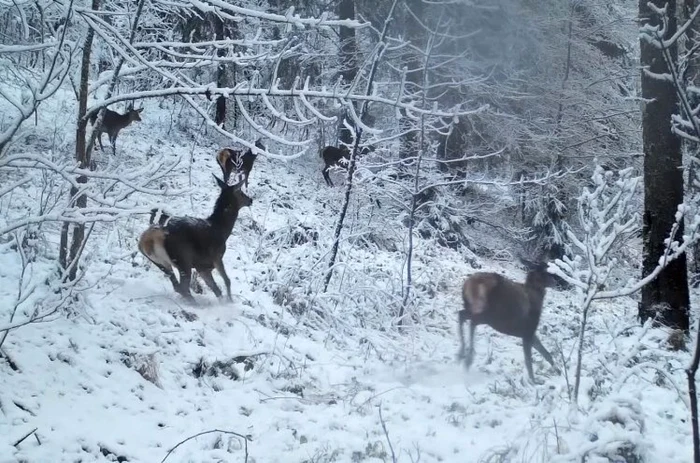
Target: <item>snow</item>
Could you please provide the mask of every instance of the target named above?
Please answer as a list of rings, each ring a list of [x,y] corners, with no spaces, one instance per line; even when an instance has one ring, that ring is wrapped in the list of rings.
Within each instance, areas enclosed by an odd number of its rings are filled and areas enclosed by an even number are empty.
[[[232,281],[234,303],[221,303],[208,291],[195,297],[201,305],[190,307],[174,291],[165,276],[135,251],[138,235],[149,226],[146,213],[97,227],[85,258],[90,265],[77,300],[48,319],[12,330],[2,348],[20,371],[0,360],[0,462],[102,462],[124,457],[131,462],[160,462],[177,443],[200,432],[219,429],[248,436],[249,462],[392,462],[392,447],[397,461],[582,461],[626,461],[613,453],[625,444],[647,461],[691,461],[692,448],[684,368],[690,361],[688,352],[669,351],[664,330],[637,325],[635,301],[628,297],[594,303],[585,342],[580,407],[574,410],[569,397],[580,318],[575,291],[549,291],[538,335],[566,372],[560,377],[535,353],[533,368],[542,385],[526,385],[521,344],[486,327],[477,328],[475,364],[468,373],[456,362],[456,321],[462,278],[474,270],[459,253],[416,238],[416,291],[420,293],[419,321],[400,331],[390,323],[404,254],[398,251],[362,245],[370,232],[393,240],[402,233],[397,223],[370,224],[372,207],[361,193],[354,204],[349,236],[342,244],[339,269],[329,294],[321,294],[313,284],[325,271],[325,259],[344,189],[324,186],[318,154],[311,149],[304,156],[286,163],[261,153],[249,178],[253,206],[242,210],[227,247],[225,264]],[[142,120],[121,132],[116,154],[96,152],[98,162],[113,168],[145,165],[147,152],[174,163],[191,155],[194,163],[175,166],[165,186],[181,194],[156,199],[181,216],[207,217],[214,202],[216,189],[210,174],[218,171],[214,156],[223,143],[211,134],[188,140],[189,133],[167,132],[171,109],[148,101]],[[25,288],[36,287],[18,313],[19,320],[30,315],[36,304],[51,302],[51,271],[57,247],[57,223],[48,223],[34,246],[34,259],[23,282]],[[230,434],[214,432],[186,441],[167,456],[169,462],[244,461],[243,440]],[[4,236],[0,242],[0,324],[7,324],[16,301],[22,260]],[[36,209],[31,203],[41,195],[38,172],[29,180],[11,178],[25,194],[0,197],[1,228]],[[510,262],[482,260],[483,271],[498,271],[522,282],[523,272]],[[48,103],[39,113],[48,130],[62,122],[53,119],[68,103]],[[196,369],[238,358],[229,372],[200,376]],[[302,229],[319,236],[315,243],[290,244],[292,231]],[[145,213],[155,198],[137,192],[134,200]],[[30,143],[14,147],[16,153],[37,153]],[[69,154],[70,139],[53,147]],[[36,433],[14,445],[35,428]]]

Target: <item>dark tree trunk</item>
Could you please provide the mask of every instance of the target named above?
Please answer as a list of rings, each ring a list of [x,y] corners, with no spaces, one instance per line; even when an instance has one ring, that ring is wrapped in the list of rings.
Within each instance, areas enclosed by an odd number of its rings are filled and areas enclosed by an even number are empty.
[[[654,79],[642,72],[642,96],[647,101],[642,114],[644,169],[643,276],[651,274],[666,251],[664,242],[672,228],[678,204],[682,203],[684,198],[681,141],[671,131],[671,117],[677,110],[677,100],[673,82]],[[642,300],[639,306],[639,316],[642,321],[656,317],[661,324],[688,331],[689,327],[689,299],[686,257],[682,256],[669,263],[656,279],[642,289]],[[668,69],[660,50],[641,39],[641,64],[655,74],[667,73]],[[675,3],[664,0],[651,0],[659,8],[667,8],[669,21],[666,39],[673,35],[677,29]],[[658,19],[647,6],[648,0],[639,0],[639,12],[642,23],[658,24]],[[673,45],[669,52],[673,60],[677,59],[677,47]],[[680,238],[683,234],[682,224],[674,239]]]
[[[216,101],[215,123],[225,129],[226,113],[226,98],[221,94]],[[215,40],[224,40],[224,24],[222,19],[217,15],[212,15],[212,24],[215,36]],[[217,87],[221,88],[226,86],[227,82],[226,73],[226,65],[222,62],[217,62]],[[220,47],[217,51],[217,56],[222,57],[226,55],[226,48]]]
[[[700,282],[700,243],[696,242],[692,247],[692,257],[689,263],[691,276],[690,280],[693,287],[697,287]],[[700,178],[698,167],[695,163],[691,163],[688,167],[688,181],[687,186],[691,195],[700,192],[697,183]],[[697,82],[700,74],[700,64],[697,57],[689,61],[684,78],[689,82]],[[700,36],[696,28],[690,27],[687,32],[688,40],[683,43],[685,49],[678,50],[682,53],[688,52],[691,47],[697,42]],[[696,6],[695,0],[684,0],[680,19],[681,23],[687,21],[692,13]],[[683,144],[684,152],[688,152],[695,149],[695,143],[684,139]]]
[[[339,29],[340,49],[339,60],[341,68],[341,74],[345,83],[353,82],[356,78],[358,70],[357,65],[357,46],[355,33],[355,29],[341,26]],[[346,19],[355,20],[355,0],[340,0],[338,4],[337,11],[338,17],[342,20]],[[339,131],[339,138],[342,143],[350,144],[353,140],[352,131],[345,126],[345,122],[354,127],[354,122],[344,113]]]
[[[406,40],[410,41],[413,46],[422,49],[425,36],[427,32],[415,18],[423,18],[424,6],[421,0],[406,0],[402,17],[402,30],[404,31]],[[401,90],[413,100],[419,100],[423,97],[420,94],[422,86],[422,56],[408,48],[401,60],[401,66],[406,69],[405,88]],[[402,116],[399,125],[402,133],[399,157],[403,159],[410,158],[416,155],[418,150],[418,133],[415,121],[410,119],[401,109]]]
[[[90,28],[85,39],[81,64],[80,84],[78,102],[78,116],[76,132],[75,158],[82,169],[92,168],[91,152],[87,149],[86,130],[88,120],[83,116],[86,114],[92,42],[94,38],[94,30]],[[65,223],[62,230],[60,257],[61,264],[68,272],[68,280],[73,281],[77,276],[79,254],[85,237],[85,223],[75,223],[72,227],[72,234],[69,251],[65,249],[68,244],[68,231],[70,227]],[[75,207],[82,208],[87,207],[87,197],[74,186],[70,190],[71,201]],[[87,176],[81,175],[75,180],[80,184],[87,184]],[[93,0],[91,9],[95,11],[99,9],[100,0]]]
[[[334,237],[334,241],[330,251],[328,267],[325,279],[323,293],[327,292],[330,282],[332,278],[335,265],[345,218],[348,210],[353,185],[352,181],[356,165],[356,157],[361,135],[361,130],[360,130],[355,141],[348,165],[347,181],[344,200],[335,230]],[[373,84],[376,76],[379,60],[383,57],[382,53],[375,55],[368,78],[366,92],[367,96],[371,95],[373,90]],[[388,27],[388,22],[393,19],[394,8],[396,4],[395,1],[385,21],[380,40],[381,43],[385,43]],[[368,102],[366,101],[361,105],[360,116],[364,121],[368,113]]]

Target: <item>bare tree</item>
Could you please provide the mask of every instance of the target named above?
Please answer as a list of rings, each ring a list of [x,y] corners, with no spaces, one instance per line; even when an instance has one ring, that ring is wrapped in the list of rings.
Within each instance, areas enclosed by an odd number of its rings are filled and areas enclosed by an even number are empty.
[[[669,117],[671,121],[673,135],[682,138],[690,148],[690,162],[687,167],[690,171],[691,191],[696,191],[700,185],[696,173],[697,166],[700,162],[696,156],[697,147],[700,142],[700,119],[697,115],[699,106],[698,99],[699,92],[694,84],[700,45],[696,31],[700,7],[689,1],[685,5],[684,22],[676,29],[676,18],[672,16],[675,10],[668,6],[662,8],[654,4],[648,4],[648,14],[653,15],[654,23],[645,25],[642,29],[641,40],[654,50],[664,62],[667,71],[662,74],[652,73],[652,69],[648,70],[649,77],[671,86],[679,105],[678,114],[674,106]],[[684,244],[696,238],[698,222],[697,216],[685,224],[681,221],[700,206],[700,197],[695,193],[677,206],[675,221],[666,244],[667,249],[659,260],[660,264],[666,264],[674,255],[668,248],[673,250],[684,248],[675,240],[681,235]],[[700,432],[698,422],[697,393],[695,383],[695,377],[698,367],[700,330],[696,335],[696,347],[692,362],[686,370],[690,397],[691,419],[695,462],[700,462]],[[658,314],[667,323],[671,319],[671,326],[689,331],[688,308],[684,313],[679,309]],[[682,38],[686,42],[681,55],[677,55],[677,47]],[[685,290],[687,291],[687,279],[683,273],[684,281],[675,284],[686,284]]]
[[[42,32],[39,43],[29,43],[7,44],[0,45],[0,58],[7,58],[11,62],[10,56],[18,56],[17,66],[3,66],[3,85],[0,85],[0,96],[11,104],[16,109],[16,114],[10,114],[11,120],[6,129],[0,133],[0,156],[5,152],[10,142],[18,132],[24,121],[35,115],[41,103],[55,94],[65,81],[72,69],[72,65],[79,48],[67,35],[68,27],[59,27],[48,39]],[[22,65],[20,56],[39,56],[50,57],[49,63],[42,66],[38,73],[29,74],[22,72]],[[42,20],[36,29],[30,28],[27,23],[21,26],[22,30],[44,30],[44,21],[50,19],[45,17],[43,9],[41,13]],[[71,1],[68,5],[61,20],[64,24],[68,22],[73,13]],[[25,95],[21,100],[17,98],[17,94]],[[27,15],[20,15],[21,19],[26,20]],[[38,6],[38,3],[27,7]]]

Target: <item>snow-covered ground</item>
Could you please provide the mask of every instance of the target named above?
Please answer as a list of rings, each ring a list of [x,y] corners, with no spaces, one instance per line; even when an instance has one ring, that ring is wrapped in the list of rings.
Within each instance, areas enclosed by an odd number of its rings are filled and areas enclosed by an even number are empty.
[[[456,361],[456,321],[462,278],[474,270],[460,254],[417,239],[416,286],[433,295],[419,309],[419,322],[401,331],[384,322],[394,301],[404,254],[388,247],[370,248],[350,239],[343,242],[341,258],[345,263],[327,297],[313,283],[322,275],[343,188],[324,185],[318,155],[314,152],[288,163],[262,158],[257,161],[249,180],[253,206],[242,211],[228,244],[225,263],[232,280],[234,303],[219,303],[209,291],[195,296],[201,305],[187,306],[160,272],[135,253],[138,234],[147,227],[148,217],[141,215],[96,229],[86,256],[89,267],[80,301],[50,319],[13,330],[2,347],[17,369],[0,360],[0,462],[162,462],[245,462],[245,435],[249,462],[380,462],[614,461],[691,462],[692,449],[685,368],[690,354],[668,350],[665,331],[637,326],[635,301],[627,298],[596,305],[586,339],[581,395],[577,412],[570,398],[580,317],[572,291],[549,291],[539,332],[542,340],[564,368],[560,376],[535,352],[534,372],[545,384],[525,385],[521,343],[482,326],[477,332],[475,367],[466,373]],[[121,133],[115,160],[98,152],[98,163],[109,163],[113,170],[145,162],[146,153],[185,159],[168,181],[190,190],[189,194],[163,200],[171,211],[205,217],[217,194],[211,173],[219,173],[213,157],[219,144],[210,138],[179,133],[168,112],[148,103],[142,121]],[[46,153],[51,146],[70,153],[70,120],[55,115],[74,111],[55,104],[41,113],[46,132],[13,150]],[[25,286],[39,285],[22,310],[31,314],[33,298],[40,300],[49,290],[44,281],[57,253],[56,227],[48,226],[36,246],[36,260],[22,280]],[[16,301],[21,269],[20,257],[9,241],[0,245],[0,325],[5,324]],[[349,226],[394,238],[404,233],[399,223],[369,226],[368,201],[357,201]],[[8,217],[41,196],[39,175],[20,194],[2,199],[0,212]],[[483,269],[498,271],[519,280],[525,275],[515,265],[483,259]],[[298,244],[286,238],[301,228],[319,233],[317,241]],[[214,431],[186,441],[169,453],[181,441],[205,431]],[[50,141],[50,133],[59,133],[59,140]],[[365,291],[364,297],[342,297]],[[144,205],[158,200],[143,198]]]

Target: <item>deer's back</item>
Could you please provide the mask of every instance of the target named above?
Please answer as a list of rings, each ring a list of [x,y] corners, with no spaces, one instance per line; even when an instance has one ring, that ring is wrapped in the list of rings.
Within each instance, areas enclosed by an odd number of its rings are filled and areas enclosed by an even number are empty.
[[[188,217],[172,217],[164,227],[167,237],[165,245],[168,253],[176,264],[181,263],[199,269],[212,269],[215,261],[222,256],[225,250],[226,240],[222,241],[208,220],[204,219]]]
[[[130,122],[128,114],[122,115],[114,111],[107,109],[104,116],[103,125],[103,129],[109,133],[117,132],[126,127]]]
[[[498,331],[509,335],[520,336],[536,329],[539,319],[541,308],[537,306],[537,298],[532,298],[530,293],[524,284],[512,281],[497,273],[480,272],[472,275],[465,281],[463,289],[463,296],[465,303],[465,308],[468,312],[472,321],[477,324],[487,324]]]
[[[332,146],[327,146],[322,152],[322,157],[324,161],[327,165],[331,165],[337,162],[342,158],[346,157],[349,158],[350,154],[347,149],[340,148]]]

